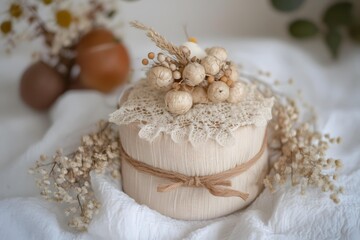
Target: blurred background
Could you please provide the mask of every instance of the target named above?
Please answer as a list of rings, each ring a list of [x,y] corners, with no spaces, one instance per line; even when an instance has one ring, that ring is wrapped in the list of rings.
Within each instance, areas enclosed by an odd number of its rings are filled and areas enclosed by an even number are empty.
[[[142,57],[138,53],[145,50],[151,50],[152,43],[145,37],[143,32],[134,29],[129,26],[128,22],[134,20],[145,23],[164,35],[172,42],[180,44],[186,41],[184,29],[185,25],[189,35],[198,38],[200,44],[215,44],[220,40],[229,39],[246,41],[247,40],[278,40],[295,45],[321,62],[328,62],[332,60],[322,37],[318,37],[299,41],[289,35],[288,28],[290,22],[296,19],[309,19],[324,31],[324,25],[322,17],[327,7],[342,1],[336,0],[323,0],[287,1],[289,2],[302,2],[296,9],[289,11],[281,11],[275,8],[271,0],[198,0],[194,1],[190,0],[123,0],[118,3],[119,18],[123,27],[116,26],[116,31],[120,32],[123,40],[128,48],[132,57],[133,67],[138,69]],[[0,60],[0,71],[10,71],[13,64],[10,59],[15,55],[7,56],[1,51],[1,59],[6,57],[6,61]],[[355,45],[345,36],[341,48],[342,55],[350,53]],[[15,53],[22,53],[25,57],[27,52],[32,51],[31,44],[23,43],[15,49]],[[355,16],[360,16],[360,0],[347,0],[354,5]],[[11,1],[2,0],[0,4],[1,9],[6,9]],[[285,0],[276,2],[287,2]]]
[[[151,64],[143,67],[142,62],[149,52],[160,52],[146,36],[145,32],[129,27],[129,21],[137,20],[153,28],[175,44],[180,45],[188,41],[184,29],[186,28],[189,36],[197,38],[200,47],[220,46],[227,49],[230,60],[242,65],[241,72],[248,72],[272,85],[279,80],[282,84],[275,89],[295,98],[299,96],[317,110],[319,131],[344,138],[339,150],[329,151],[329,155],[343,160],[347,173],[357,174],[356,178],[343,178],[353,186],[344,192],[348,198],[348,205],[336,206],[334,215],[328,218],[335,231],[341,228],[341,233],[358,229],[347,220],[355,218],[350,209],[358,203],[356,183],[359,182],[360,131],[357,127],[360,118],[360,0],[0,0],[0,201],[2,232],[22,235],[24,240],[32,236],[41,236],[36,239],[47,239],[66,235],[61,222],[56,218],[52,208],[36,198],[32,201],[19,202],[18,197],[39,196],[33,177],[27,173],[41,154],[52,155],[60,147],[67,153],[73,150],[83,135],[93,131],[99,119],[108,119],[109,114],[115,110],[125,82],[139,80]],[[76,28],[89,28],[88,15],[83,13],[95,9],[104,15],[98,19],[102,23],[115,14],[114,24],[104,24],[109,30],[97,32],[91,27],[82,32]],[[28,27],[34,20],[33,16],[24,14],[23,7],[28,3],[39,5],[38,13],[44,15],[43,23],[49,31]],[[21,35],[26,32],[39,39],[10,44],[11,53],[6,53],[15,31]],[[312,216],[300,216],[306,225],[301,224],[287,230],[278,230],[279,233],[290,234],[295,230],[301,237]],[[116,2],[116,8],[102,10],[88,4],[80,4],[87,1],[95,3]],[[116,230],[115,225],[100,225],[98,236],[102,236],[103,232]],[[33,52],[45,51],[43,62],[39,61],[39,57]],[[274,235],[273,229],[265,224],[266,232]],[[6,198],[14,204],[1,204],[1,200]],[[321,228],[308,229],[320,232],[316,236],[323,236]],[[43,40],[44,35],[51,44],[46,45]],[[120,42],[115,41],[114,34],[120,37]],[[57,57],[64,60],[57,65]],[[334,213],[325,209],[324,213]],[[7,239],[20,239],[15,236]],[[58,51],[51,56],[53,50]],[[290,86],[289,82],[296,82]]]
[[[182,27],[187,24],[189,33],[202,37],[276,37],[288,38],[286,29],[290,20],[300,17],[304,18],[308,18],[318,23],[322,23],[320,17],[327,6],[340,1],[336,0],[311,0],[303,1],[299,8],[289,12],[282,12],[275,9],[270,0],[199,0],[195,1],[189,0],[184,0],[180,1],[174,0],[138,0],[134,1],[121,1],[121,13],[124,20],[128,21],[136,19],[156,28],[160,32],[166,33],[169,38],[178,39],[184,38]],[[130,39],[134,39],[140,36],[126,25],[124,34]],[[353,2],[359,9],[360,2],[355,0]]]
[[[323,28],[322,15],[327,7],[339,1],[333,0],[327,0],[305,1],[295,10],[288,12],[280,11],[273,6],[270,0],[227,0],[223,1],[215,0],[199,0],[195,1],[189,0],[178,1],[172,0],[156,0],[152,1],[145,0],[141,1],[126,1],[121,3],[121,13],[125,23],[132,20],[138,20],[154,28],[176,43],[181,43],[187,40],[183,28],[186,25],[189,35],[197,37],[200,43],[215,42],[221,39],[231,38],[240,40],[259,39],[273,40],[278,39],[298,45],[305,51],[321,61],[332,60],[328,56],[328,51],[321,37],[314,39],[303,41],[297,41],[289,35],[287,29],[290,22],[295,19],[302,18],[309,19]],[[142,44],[149,43],[142,32],[133,29],[127,24],[124,25],[124,38],[133,53]],[[360,16],[360,1],[352,0],[354,5],[358,16]],[[344,51],[350,51],[355,46],[347,41],[344,45]]]
[[[335,4],[340,3],[352,4],[352,15],[359,24],[360,0],[268,0],[207,0],[120,0],[116,8],[118,24],[110,26],[111,31],[119,33],[130,58],[131,80],[136,80],[145,75],[144,67],[141,62],[148,52],[158,50],[146,36],[144,32],[130,27],[129,21],[136,20],[152,27],[172,42],[179,45],[187,41],[184,27],[190,36],[197,37],[200,47],[223,46],[228,50],[230,59],[242,64],[246,63],[259,69],[273,73],[272,77],[286,81],[290,78],[294,78],[300,88],[307,88],[304,94],[307,99],[317,103],[317,107],[324,110],[324,120],[335,106],[345,107],[354,105],[343,99],[348,95],[358,95],[360,84],[359,78],[360,54],[359,44],[360,34],[359,25],[354,39],[349,38],[348,29],[342,26],[337,34],[341,34],[341,42],[336,36],[330,39],[330,44],[338,46],[337,60],[334,58],[324,40],[325,36],[329,29],[323,18],[325,11]],[[14,138],[22,137],[23,141],[18,143],[20,148],[9,152],[7,138],[0,138],[0,150],[8,156],[16,156],[26,149],[33,140],[41,137],[51,123],[46,112],[35,111],[25,105],[19,95],[19,82],[24,71],[32,62],[32,52],[36,49],[45,49],[42,41],[20,42],[12,50],[11,54],[6,53],[4,34],[0,35],[0,71],[0,135],[14,135]],[[0,5],[0,20],[5,21],[9,16],[9,7],[11,3],[31,2],[36,3],[62,3],[72,11],[81,11],[82,7],[77,0],[71,1],[32,0],[27,1],[1,0]],[[88,95],[94,95],[94,91],[68,91],[59,97],[55,105],[61,105],[67,97],[76,95],[84,101],[80,105],[85,108]],[[306,19],[311,22],[310,26],[298,26],[295,38],[289,32],[289,24],[297,19]],[[339,21],[347,20],[346,7],[339,7],[331,16]],[[289,2],[300,3],[296,8],[279,10],[283,4],[287,5]],[[108,102],[111,106],[115,104],[119,89],[118,87]],[[103,62],[107,61],[107,57],[86,59],[98,59]],[[327,100],[330,91],[332,101]],[[50,115],[56,110],[50,108]],[[25,140],[24,131],[28,136]],[[20,20],[14,19],[14,24]]]

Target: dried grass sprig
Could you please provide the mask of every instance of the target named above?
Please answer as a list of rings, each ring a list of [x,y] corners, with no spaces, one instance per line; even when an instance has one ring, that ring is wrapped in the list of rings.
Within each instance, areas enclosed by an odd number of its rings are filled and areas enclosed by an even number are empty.
[[[269,124],[271,135],[269,143],[270,157],[271,162],[273,162],[271,171],[264,180],[264,184],[271,192],[275,191],[282,185],[289,181],[291,182],[292,186],[300,186],[300,190],[301,194],[305,194],[307,188],[312,187],[318,188],[325,192],[330,192],[330,199],[336,203],[340,202],[339,195],[344,192],[344,188],[340,186],[336,186],[336,181],[338,177],[338,172],[342,166],[342,161],[339,159],[327,158],[327,151],[331,144],[341,142],[341,137],[333,138],[328,134],[324,134],[316,130],[316,116],[314,111],[306,120],[300,119],[300,109],[296,102],[296,100],[276,91],[272,86],[261,80],[247,75],[246,77],[249,81],[257,86],[257,90],[267,97],[274,97],[275,101],[273,109],[273,119]]]
[[[181,48],[168,41],[168,40],[153,29],[137,21],[133,21],[129,24],[133,27],[141,30],[146,31],[146,35],[156,44],[156,46],[163,50],[168,52],[170,54],[175,56],[179,62],[185,65],[188,61],[187,56],[181,49]]]
[[[43,155],[39,159],[34,167],[29,170],[30,173],[35,175],[37,184],[41,191],[41,195],[48,200],[58,202],[64,207],[65,214],[69,221],[69,226],[81,231],[86,230],[93,217],[99,210],[101,204],[96,197],[90,181],[90,172],[94,171],[98,173],[110,173],[112,177],[118,179],[120,176],[120,163],[118,135],[112,128],[109,122],[101,121],[96,132],[83,136],[80,146],[72,153],[64,155],[62,151],[58,151],[55,155],[49,158]]]

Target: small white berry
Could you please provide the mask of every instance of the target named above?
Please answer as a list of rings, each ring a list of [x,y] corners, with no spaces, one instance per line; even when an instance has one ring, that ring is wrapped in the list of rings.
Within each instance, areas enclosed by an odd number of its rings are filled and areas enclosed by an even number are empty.
[[[174,71],[173,74],[173,78],[177,80],[181,78],[181,73],[178,71]]]
[[[164,54],[160,53],[159,53],[157,57],[157,60],[160,62],[164,62],[165,61],[165,57]]]
[[[176,66],[176,65],[172,63],[171,65],[170,63],[170,69],[173,71],[175,71],[177,67]]]

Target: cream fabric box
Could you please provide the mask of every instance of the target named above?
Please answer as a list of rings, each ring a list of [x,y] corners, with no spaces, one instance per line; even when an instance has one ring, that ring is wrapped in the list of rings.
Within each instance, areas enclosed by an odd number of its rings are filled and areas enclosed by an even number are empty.
[[[255,199],[262,189],[262,181],[268,169],[268,156],[266,146],[266,133],[267,123],[271,118],[271,109],[274,99],[266,99],[249,86],[249,93],[246,100],[238,104],[217,104],[194,106],[187,114],[175,116],[164,110],[162,93],[148,87],[146,81],[141,81],[122,97],[119,109],[110,116],[110,121],[119,125],[119,133],[124,152],[133,159],[153,167],[190,176],[203,176],[217,174],[246,163],[257,155],[256,161],[245,171],[234,177],[230,178],[231,186],[222,187],[249,194],[249,198],[214,196],[207,188],[192,186],[180,186],[165,192],[158,192],[158,187],[165,184],[172,184],[170,180],[155,176],[135,168],[126,161],[122,161],[121,169],[123,190],[140,204],[145,204],[151,208],[163,214],[177,219],[192,220],[203,220],[223,216],[245,207]]]

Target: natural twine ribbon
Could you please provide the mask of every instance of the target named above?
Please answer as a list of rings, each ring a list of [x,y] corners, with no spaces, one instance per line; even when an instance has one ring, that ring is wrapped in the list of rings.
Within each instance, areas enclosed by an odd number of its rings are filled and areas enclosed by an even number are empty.
[[[239,197],[246,201],[250,194],[236,190],[228,188],[222,187],[220,186],[225,186],[230,187],[232,184],[229,178],[232,178],[241,174],[250,168],[263,154],[266,149],[267,143],[267,135],[265,131],[264,139],[260,149],[258,153],[253,157],[245,163],[238,165],[231,169],[218,173],[210,175],[200,176],[188,176],[180,173],[169,171],[155,167],[134,159],[127,154],[121,146],[121,158],[137,170],[157,177],[166,179],[171,181],[172,183],[160,185],[156,188],[158,192],[166,192],[177,188],[182,186],[193,187],[202,187],[207,189],[212,195],[222,197],[232,197],[234,196]]]

